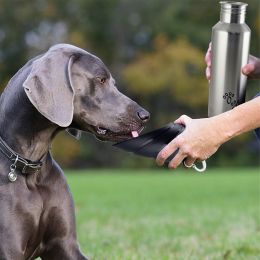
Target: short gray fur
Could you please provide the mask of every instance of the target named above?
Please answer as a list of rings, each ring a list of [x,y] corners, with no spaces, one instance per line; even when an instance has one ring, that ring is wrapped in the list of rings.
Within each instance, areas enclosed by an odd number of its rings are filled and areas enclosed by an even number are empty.
[[[24,175],[22,171],[12,166],[7,154],[0,149],[0,260],[31,260],[39,257],[43,260],[84,260],[88,259],[81,253],[77,240],[76,233],[74,204],[63,172],[59,166],[52,157],[50,149],[52,141],[60,131],[68,129],[73,136],[79,137],[79,131],[91,132],[99,139],[106,141],[116,141],[124,140],[132,136],[131,131],[140,132],[149,118],[149,113],[132,100],[119,91],[111,74],[103,62],[97,57],[77,47],[66,44],[58,44],[49,49],[46,53],[27,62],[11,79],[0,97],[0,135],[7,145],[20,156],[29,160],[43,163],[38,173]],[[107,156],[102,151],[96,156]]]

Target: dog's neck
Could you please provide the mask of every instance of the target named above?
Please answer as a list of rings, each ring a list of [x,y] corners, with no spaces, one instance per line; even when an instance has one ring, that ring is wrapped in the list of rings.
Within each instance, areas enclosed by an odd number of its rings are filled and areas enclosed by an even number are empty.
[[[50,148],[51,142],[54,137],[58,132],[60,130],[57,125],[53,124],[39,113],[30,102],[25,93],[22,86],[15,85],[14,83],[9,84],[3,93],[0,98],[0,135],[2,138],[12,149],[23,157],[32,161],[40,161],[48,152]]]

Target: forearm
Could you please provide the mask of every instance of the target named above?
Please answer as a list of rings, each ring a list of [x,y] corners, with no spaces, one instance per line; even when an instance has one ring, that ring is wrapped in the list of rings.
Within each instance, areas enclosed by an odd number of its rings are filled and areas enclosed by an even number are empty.
[[[179,136],[174,139],[167,145],[166,145],[158,155],[156,160],[158,165],[163,165],[166,159],[175,151],[179,149],[178,154],[170,161],[169,166],[171,168],[176,168],[184,159],[187,165],[192,165],[197,160],[205,160],[215,153],[219,147],[221,145],[230,139],[240,134],[260,127],[260,96],[254,99],[236,107],[234,109],[213,117],[200,119],[192,119],[185,115],[182,116],[174,122],[187,126],[185,129]]]
[[[258,97],[238,106],[231,110],[219,115],[214,117],[215,122],[216,126],[220,126],[220,130],[223,134],[223,143],[234,137],[245,132],[256,129],[256,128],[260,127],[260,97]]]

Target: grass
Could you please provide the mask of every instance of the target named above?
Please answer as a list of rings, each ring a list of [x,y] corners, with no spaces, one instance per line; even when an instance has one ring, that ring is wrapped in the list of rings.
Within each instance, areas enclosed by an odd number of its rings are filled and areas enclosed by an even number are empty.
[[[164,170],[158,171],[126,170],[122,171],[118,170],[114,171],[110,170],[97,171],[89,170],[87,175],[82,172],[67,172],[67,177],[74,199],[76,207],[78,237],[82,251],[92,259],[124,260],[145,259],[157,259],[161,260],[176,259],[260,259],[260,175],[258,169],[238,170],[208,170],[206,174],[193,174],[189,171],[172,171]]]

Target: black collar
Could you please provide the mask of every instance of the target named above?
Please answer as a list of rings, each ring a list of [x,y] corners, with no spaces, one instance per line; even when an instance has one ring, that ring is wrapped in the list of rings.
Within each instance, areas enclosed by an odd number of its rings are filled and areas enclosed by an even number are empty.
[[[33,162],[29,160],[24,158],[11,149],[0,136],[0,152],[7,158],[8,158],[11,163],[10,169],[12,173],[16,170],[18,170],[23,174],[27,175],[28,174],[32,174],[37,172],[41,169],[42,165],[42,162]]]

